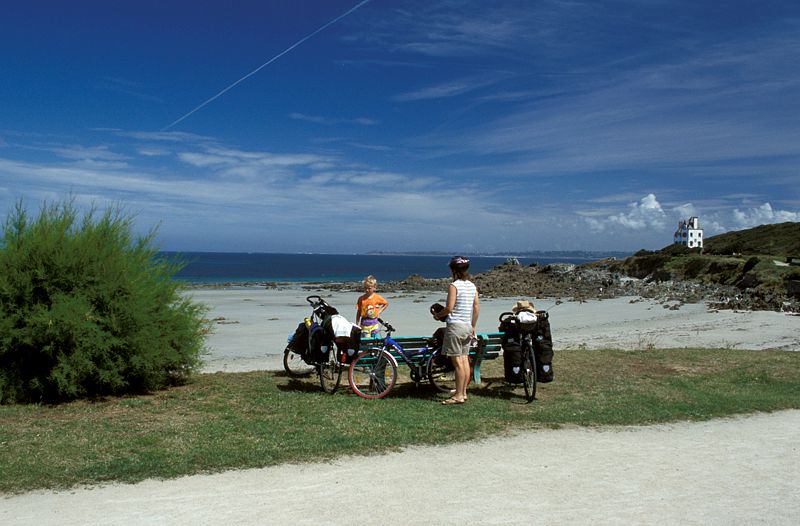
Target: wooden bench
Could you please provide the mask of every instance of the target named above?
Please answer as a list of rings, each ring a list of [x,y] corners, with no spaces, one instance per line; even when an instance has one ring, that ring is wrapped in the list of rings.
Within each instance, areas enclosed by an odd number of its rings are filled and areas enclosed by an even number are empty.
[[[470,351],[470,360],[473,370],[473,381],[477,384],[481,383],[480,367],[483,361],[498,358],[502,353],[501,340],[503,333],[497,332],[493,333],[477,333],[479,344]],[[392,336],[392,339],[400,345],[415,365],[426,364],[433,350],[428,348],[429,336]],[[360,351],[383,347],[384,338],[361,338]],[[405,363],[397,350],[389,349],[398,364]]]

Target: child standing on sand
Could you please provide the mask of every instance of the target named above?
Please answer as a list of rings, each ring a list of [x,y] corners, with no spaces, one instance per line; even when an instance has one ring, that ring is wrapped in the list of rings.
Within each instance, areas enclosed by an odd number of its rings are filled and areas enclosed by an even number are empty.
[[[380,330],[380,325],[377,320],[381,314],[388,306],[388,301],[380,295],[376,293],[377,281],[375,277],[371,275],[365,278],[363,283],[365,292],[357,301],[356,324],[360,326],[362,330],[361,337],[372,337]]]

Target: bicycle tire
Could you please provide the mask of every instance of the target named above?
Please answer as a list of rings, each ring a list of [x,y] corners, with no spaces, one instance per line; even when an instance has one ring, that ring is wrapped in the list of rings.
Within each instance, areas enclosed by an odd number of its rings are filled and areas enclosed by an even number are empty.
[[[534,355],[532,346],[529,341],[525,346],[525,350],[523,354],[523,381],[526,400],[530,403],[535,399],[537,386],[537,376],[535,355]]]
[[[397,365],[392,355],[381,349],[375,348],[359,353],[350,365],[348,373],[348,379],[350,387],[358,396],[368,399],[377,399],[386,396],[392,389],[397,379]]]
[[[300,355],[288,349],[284,353],[283,362],[284,370],[286,371],[287,375],[293,378],[301,378],[309,376],[314,371],[314,367],[307,364]]]
[[[340,383],[343,369],[343,365],[338,361],[335,349],[330,349],[328,353],[328,359],[318,364],[317,368],[321,387],[324,392],[331,394],[335,393]]]
[[[442,348],[434,350],[429,359],[426,369],[426,375],[431,385],[439,392],[449,393],[455,389],[455,370],[450,359],[442,355]]]

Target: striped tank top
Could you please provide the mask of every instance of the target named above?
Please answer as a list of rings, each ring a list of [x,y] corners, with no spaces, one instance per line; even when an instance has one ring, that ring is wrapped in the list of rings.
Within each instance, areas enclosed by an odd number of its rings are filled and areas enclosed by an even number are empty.
[[[472,310],[474,299],[477,293],[476,287],[471,281],[463,280],[457,280],[452,283],[456,288],[457,292],[455,305],[453,310],[446,318],[446,323],[462,323],[471,325],[472,319]]]

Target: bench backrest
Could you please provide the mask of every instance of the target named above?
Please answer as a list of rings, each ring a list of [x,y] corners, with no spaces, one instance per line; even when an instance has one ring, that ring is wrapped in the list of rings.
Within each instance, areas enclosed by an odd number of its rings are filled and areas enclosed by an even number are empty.
[[[434,350],[428,348],[429,337],[417,336],[393,336],[393,338],[404,350],[408,354],[413,355],[426,356]],[[483,359],[496,359],[502,352],[501,339],[503,333],[497,332],[495,333],[478,333],[478,337],[484,342],[484,346]],[[383,338],[362,338],[360,348],[362,351],[383,346]],[[392,354],[397,358],[399,357],[397,351],[391,350]],[[425,348],[426,352],[420,353]]]

